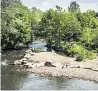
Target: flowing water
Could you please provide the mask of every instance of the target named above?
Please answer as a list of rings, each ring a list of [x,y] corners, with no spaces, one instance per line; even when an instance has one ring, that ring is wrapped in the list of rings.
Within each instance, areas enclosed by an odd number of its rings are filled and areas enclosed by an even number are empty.
[[[6,52],[2,53],[1,64],[1,89],[4,90],[98,90],[98,83],[87,81],[75,79],[61,79],[55,78],[43,77],[35,76],[34,74],[25,72],[24,71],[20,71],[21,68],[17,66],[12,65],[8,65],[9,63],[13,63],[14,60],[22,58],[24,55],[24,53],[26,49],[22,49],[24,50],[20,50],[16,51],[17,50],[9,51],[4,51]],[[31,47],[36,48],[40,48],[45,51],[48,49],[45,47],[45,43],[41,42],[36,42],[28,46]]]

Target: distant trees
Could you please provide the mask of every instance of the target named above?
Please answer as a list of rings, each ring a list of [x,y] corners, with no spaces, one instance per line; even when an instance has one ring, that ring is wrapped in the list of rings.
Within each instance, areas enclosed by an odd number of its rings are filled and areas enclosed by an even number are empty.
[[[58,8],[55,12],[53,9],[51,9],[47,11],[44,15],[42,19],[40,25],[41,23],[41,29],[43,34],[46,38],[47,40],[48,38],[52,41],[54,38],[55,40],[55,41],[58,47],[60,47],[60,44],[62,40],[65,40],[69,38],[72,38],[73,35],[74,37],[81,32],[81,28],[80,23],[77,19],[73,13],[67,13],[63,11],[59,11],[58,13]],[[47,37],[48,36],[50,37]]]
[[[80,12],[80,8],[79,4],[76,3],[76,1],[72,1],[70,4],[69,8],[68,6],[68,11],[71,12],[75,13],[76,11],[76,13]]]
[[[40,32],[38,31],[39,29],[39,22],[40,22],[43,15],[43,12],[39,9],[38,9],[35,7],[33,7],[31,11],[31,18],[32,16],[31,21],[32,35],[31,33],[32,37],[32,40],[38,38],[40,36]],[[35,36],[35,37],[34,38],[34,36]]]
[[[33,7],[31,11],[32,21],[31,22],[31,26],[33,30],[38,30],[38,27],[39,23],[41,20],[43,13],[40,9],[38,9],[35,7]]]
[[[98,34],[98,20],[96,18],[96,12],[92,10],[89,10],[85,12],[81,13],[79,5],[75,2],[71,2],[69,8],[68,7],[69,12],[64,12],[60,6],[56,6],[56,10],[50,9],[44,13],[40,23],[40,27],[39,29],[41,37],[42,35],[46,39],[48,47],[53,48],[56,50],[58,50],[66,53],[67,54],[72,56],[73,55],[78,54],[77,59],[82,61],[83,60],[87,58],[91,59],[96,58],[95,54],[93,53],[98,52],[98,40],[97,42]]]

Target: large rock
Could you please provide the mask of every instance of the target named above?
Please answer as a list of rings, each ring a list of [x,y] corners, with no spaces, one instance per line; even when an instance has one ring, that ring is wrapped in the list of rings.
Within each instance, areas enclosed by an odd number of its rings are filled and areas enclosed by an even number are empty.
[[[51,67],[56,67],[54,64],[48,61],[47,60],[44,64],[44,66]]]
[[[46,61],[44,64],[44,65],[48,67],[52,67],[52,66],[51,62]]]

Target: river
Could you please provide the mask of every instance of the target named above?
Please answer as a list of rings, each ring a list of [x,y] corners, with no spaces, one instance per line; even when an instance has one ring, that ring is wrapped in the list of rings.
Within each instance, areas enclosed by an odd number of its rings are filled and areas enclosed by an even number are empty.
[[[98,90],[98,83],[87,81],[75,79],[63,79],[44,77],[35,76],[34,74],[25,72],[20,70],[23,69],[18,66],[10,65],[7,64],[9,63],[13,63],[14,60],[22,58],[26,49],[21,49],[23,50],[18,50],[6,51],[2,53],[1,62],[1,89],[4,90]],[[44,52],[45,51],[48,49],[45,46],[45,44],[47,43],[38,41],[34,43],[29,45],[29,47],[37,48],[41,48]]]

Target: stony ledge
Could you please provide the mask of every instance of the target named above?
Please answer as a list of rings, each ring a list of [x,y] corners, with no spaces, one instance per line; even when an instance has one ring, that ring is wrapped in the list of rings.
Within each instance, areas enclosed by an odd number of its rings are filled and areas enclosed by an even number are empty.
[[[75,78],[87,80],[94,81],[98,82],[98,58],[93,60],[88,60],[84,62],[79,62],[75,61],[75,58],[72,58],[60,55],[54,52],[44,52],[36,53],[32,52],[30,49],[26,51],[25,55],[22,59],[18,60],[16,60],[14,61],[14,65],[19,65],[25,67],[27,71],[37,74],[41,76],[59,77],[67,78],[65,77],[71,78]]]

